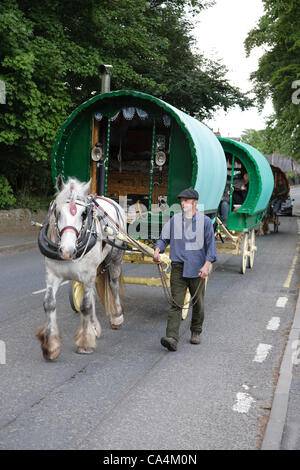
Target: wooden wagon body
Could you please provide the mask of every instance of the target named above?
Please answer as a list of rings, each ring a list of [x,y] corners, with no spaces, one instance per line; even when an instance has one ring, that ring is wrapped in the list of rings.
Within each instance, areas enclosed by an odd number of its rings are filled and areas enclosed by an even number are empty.
[[[274,188],[266,211],[262,219],[260,230],[260,234],[266,234],[270,233],[269,225],[273,225],[273,231],[277,234],[280,224],[279,217],[281,204],[289,197],[290,191],[290,186],[289,181],[284,171],[277,167],[271,164],[271,169],[273,174],[274,180]]]

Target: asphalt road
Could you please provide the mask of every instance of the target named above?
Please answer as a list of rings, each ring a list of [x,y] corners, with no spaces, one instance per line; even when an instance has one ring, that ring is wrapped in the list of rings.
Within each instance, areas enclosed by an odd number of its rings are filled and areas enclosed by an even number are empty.
[[[42,304],[45,285],[43,259],[36,248],[17,253],[0,254],[0,346],[6,345],[6,364],[0,363],[0,449],[191,449],[259,449],[269,414],[283,351],[292,322],[299,289],[299,262],[296,256],[299,238],[297,218],[281,218],[279,233],[257,238],[258,251],[253,268],[244,275],[239,274],[239,257],[221,254],[208,284],[206,296],[206,315],[201,345],[197,346],[189,344],[189,327],[190,315],[182,322],[180,343],[177,353],[167,352],[160,344],[160,339],[165,333],[168,306],[161,288],[127,285],[125,303],[126,318],[121,330],[111,330],[99,302],[97,308],[103,331],[96,352],[90,356],[76,355],[73,337],[79,322],[78,315],[71,310],[68,298],[69,285],[62,286],[58,294],[58,319],[63,341],[63,350],[58,360],[52,363],[44,361],[35,333],[45,320]],[[155,267],[125,265],[125,273],[133,275],[156,275]]]

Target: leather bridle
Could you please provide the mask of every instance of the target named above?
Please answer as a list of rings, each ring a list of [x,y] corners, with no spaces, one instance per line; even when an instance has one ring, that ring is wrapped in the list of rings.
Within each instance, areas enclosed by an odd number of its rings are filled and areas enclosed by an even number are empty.
[[[95,245],[97,241],[97,232],[95,224],[94,210],[94,205],[92,201],[88,199],[88,203],[84,203],[81,201],[76,201],[76,204],[84,205],[87,209],[83,215],[84,217],[81,230],[79,231],[73,226],[66,226],[60,232],[57,225],[56,202],[51,202],[49,210],[38,237],[38,245],[42,254],[49,258],[57,260],[62,260],[59,250],[59,243],[63,234],[66,230],[73,230],[76,235],[76,253],[73,259],[77,259],[84,254],[88,253]],[[50,223],[50,219],[53,214],[55,218],[55,225],[57,242],[53,242],[48,236],[48,232]]]

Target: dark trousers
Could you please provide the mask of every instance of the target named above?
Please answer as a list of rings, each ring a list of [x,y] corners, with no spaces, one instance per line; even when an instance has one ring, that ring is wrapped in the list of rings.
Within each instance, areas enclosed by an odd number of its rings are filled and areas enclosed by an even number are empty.
[[[180,306],[184,304],[184,299],[187,288],[189,289],[191,296],[193,296],[200,283],[200,287],[198,291],[197,297],[193,299],[192,303],[195,303],[192,310],[191,331],[201,333],[204,319],[204,306],[205,284],[205,280],[200,278],[183,278],[183,264],[172,264],[170,283],[172,296],[177,304]],[[177,341],[179,338],[179,331],[182,315],[182,309],[175,304],[173,304],[169,311],[167,325],[166,336],[175,338]]]

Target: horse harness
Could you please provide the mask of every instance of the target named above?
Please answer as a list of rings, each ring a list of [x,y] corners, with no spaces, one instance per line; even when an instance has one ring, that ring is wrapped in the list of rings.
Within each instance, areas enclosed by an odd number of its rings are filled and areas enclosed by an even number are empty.
[[[52,202],[45,220],[40,230],[38,238],[38,245],[40,250],[43,255],[51,259],[63,261],[59,253],[59,243],[63,234],[67,230],[74,230],[76,237],[76,253],[74,259],[79,260],[93,248],[99,239],[96,228],[96,219],[99,223],[102,234],[103,230],[102,224],[106,222],[105,228],[108,224],[105,219],[108,217],[112,220],[103,208],[97,203],[96,198],[101,198],[113,205],[117,213],[118,223],[113,221],[115,226],[119,229],[120,219],[119,208],[109,200],[95,195],[88,198],[88,202],[68,200],[67,202],[80,205],[85,206],[86,210],[83,214],[83,221],[81,230],[79,231],[73,226],[65,226],[61,231],[58,229],[56,211],[56,202]],[[119,246],[112,240],[102,238],[102,249],[107,244],[112,246],[112,250],[116,248],[123,250],[127,250],[131,248],[124,242]],[[50,225],[50,221],[52,214],[55,218],[55,243],[48,237],[48,232]],[[111,259],[111,251],[110,258],[105,264],[103,272],[108,269]],[[101,215],[96,209],[96,207],[103,213]]]

